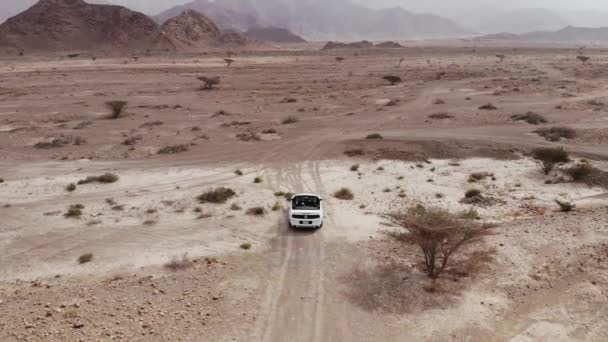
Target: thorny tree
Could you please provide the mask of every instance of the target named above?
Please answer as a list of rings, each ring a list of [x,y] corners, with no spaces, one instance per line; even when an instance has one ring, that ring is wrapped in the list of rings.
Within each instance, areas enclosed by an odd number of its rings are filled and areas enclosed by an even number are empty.
[[[426,274],[430,278],[435,279],[450,266],[454,256],[463,246],[480,241],[482,237],[487,235],[491,232],[472,221],[459,219],[454,215],[442,209],[436,208],[426,208],[422,206],[416,206],[404,212],[395,213],[388,216],[391,221],[407,231],[390,234],[399,241],[409,245],[417,246],[423,254]]]

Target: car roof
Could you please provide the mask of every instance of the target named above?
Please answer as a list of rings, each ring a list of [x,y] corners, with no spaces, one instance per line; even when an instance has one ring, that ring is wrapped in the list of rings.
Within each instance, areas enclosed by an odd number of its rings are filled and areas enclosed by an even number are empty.
[[[307,196],[320,198],[322,197],[316,194],[310,193],[298,193],[300,194],[296,194],[292,196],[292,198],[295,197],[303,196]]]

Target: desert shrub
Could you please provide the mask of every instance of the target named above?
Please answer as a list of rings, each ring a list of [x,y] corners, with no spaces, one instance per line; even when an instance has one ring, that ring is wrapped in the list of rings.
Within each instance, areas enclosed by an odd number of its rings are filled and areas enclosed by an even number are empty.
[[[262,207],[251,207],[253,208],[249,208],[246,212],[247,215],[256,216],[263,216],[266,214],[266,210]]]
[[[429,278],[436,279],[448,268],[452,266],[452,261],[455,255],[465,246],[479,241],[483,236],[488,235],[489,231],[470,221],[461,221],[454,215],[442,209],[419,206],[408,209],[405,213],[396,213],[388,216],[394,223],[407,231],[390,234],[399,241],[409,245],[417,246],[422,253],[426,273]]]
[[[565,149],[561,147],[552,148],[537,148],[532,151],[532,155],[534,159],[538,162],[541,168],[545,175],[548,175],[555,166],[567,163],[570,161],[569,154]]]
[[[232,198],[236,196],[236,192],[232,189],[223,187],[221,187],[214,189],[210,190],[200,195],[195,198],[201,203],[207,203],[222,204],[226,202],[227,200]]]
[[[428,118],[433,119],[440,120],[444,119],[448,119],[453,118],[453,116],[448,114],[449,113],[441,112],[437,112],[439,113],[435,113],[428,116]]]
[[[355,172],[359,170],[360,165],[359,164],[355,164],[350,167],[350,171],[351,171]]]
[[[72,183],[71,183],[66,186],[66,191],[71,192],[75,191],[77,187],[76,188],[76,184]]]
[[[402,81],[402,79],[398,76],[390,75],[386,75],[388,76],[384,76],[383,79],[389,82],[390,82],[391,85],[395,85],[395,84],[403,82]]]
[[[488,104],[485,104],[479,107],[480,110],[495,110],[498,108],[491,103],[486,103]]]
[[[164,265],[167,268],[174,271],[179,270],[190,268],[193,264],[191,259],[189,258],[187,253],[185,253],[180,257],[176,256],[172,257],[172,259]]]
[[[446,103],[445,100],[441,99],[439,99],[439,98],[435,100],[434,103],[436,105],[441,105]]]
[[[93,254],[91,253],[86,253],[81,255],[80,255],[78,259],[77,260],[79,264],[83,264],[86,263],[91,262],[93,258]]]
[[[273,211],[278,211],[282,209],[281,204],[277,202],[273,205],[272,210]]]
[[[547,120],[541,115],[530,111],[525,114],[515,114],[510,117],[514,121],[524,121],[528,123],[528,124],[537,125],[545,123],[547,123]]]
[[[242,176],[244,174],[242,170],[238,169],[233,172],[238,176]]]
[[[74,142],[74,137],[70,136],[66,136],[60,135],[62,136],[50,138],[50,140],[41,141],[36,143],[34,147],[39,149],[43,149],[60,148],[70,144],[70,143]]]
[[[263,178],[258,176],[259,177],[255,177],[254,179],[254,183],[257,184],[261,183],[263,182]]]
[[[494,179],[494,174],[487,172],[473,172],[475,173],[471,173],[468,178],[468,182],[471,183],[477,182],[483,180],[487,178],[490,178]]]
[[[266,129],[261,132],[264,134],[278,134],[278,131],[277,130],[273,128],[268,128],[270,129]]]
[[[572,139],[576,137],[576,132],[574,129],[567,127],[553,127],[549,128],[542,128],[536,130],[533,132],[543,137],[549,141],[559,141],[561,138]]]
[[[560,211],[565,212],[569,212],[574,210],[575,209],[575,205],[569,202],[559,201],[561,200],[556,199],[555,201],[558,205],[560,207]]]
[[[578,182],[583,181],[592,174],[594,173],[594,168],[590,163],[586,162],[582,162],[564,170],[564,172],[570,176],[573,180]]]
[[[340,189],[334,193],[334,197],[338,199],[345,200],[350,200],[354,199],[354,195],[352,191],[350,189],[346,188],[342,188]]]
[[[284,119],[283,119],[281,123],[285,125],[297,123],[300,120],[296,117],[294,116],[290,116]]]
[[[248,250],[251,249],[252,246],[251,243],[242,243],[240,246],[240,248],[244,250]]]
[[[172,145],[164,147],[158,150],[157,154],[175,154],[184,152],[188,151],[190,146],[186,144],[181,144],[177,145]]]
[[[261,139],[257,133],[250,131],[245,131],[247,132],[243,132],[236,134],[236,138],[243,142],[256,141],[260,141]]]
[[[80,204],[76,204],[74,205],[70,205],[68,208],[68,209],[64,215],[64,217],[69,218],[80,218],[82,215],[82,209],[84,209],[84,206]]]
[[[476,220],[480,219],[480,216],[478,212],[475,208],[469,208],[471,209],[460,211],[462,212],[458,213],[458,218],[468,220]]]
[[[481,191],[478,189],[468,189],[465,193],[465,198],[471,198],[478,197],[482,195]]]
[[[107,108],[111,111],[108,118],[111,119],[117,119],[121,117],[128,103],[129,102],[123,101],[109,101],[105,103]]]
[[[361,156],[364,155],[364,151],[361,149],[349,149],[345,151],[344,150],[344,154],[348,156],[349,157]]]
[[[232,205],[231,203],[230,209],[233,211],[238,211],[242,209],[238,204],[234,203]]]
[[[79,185],[93,183],[102,183],[106,184],[113,183],[117,182],[119,180],[119,176],[116,175],[111,173],[106,173],[99,176],[89,176],[84,179],[78,181],[77,184]]]
[[[214,86],[219,85],[220,83],[220,78],[219,76],[211,77],[201,76],[196,78],[204,84],[201,86],[201,90],[212,90]]]
[[[133,146],[137,144],[139,142],[143,140],[143,136],[139,135],[135,135],[124,140],[122,144],[128,146]]]
[[[374,139],[383,139],[383,136],[381,134],[377,133],[373,133],[368,135],[367,135],[365,139],[371,140]]]

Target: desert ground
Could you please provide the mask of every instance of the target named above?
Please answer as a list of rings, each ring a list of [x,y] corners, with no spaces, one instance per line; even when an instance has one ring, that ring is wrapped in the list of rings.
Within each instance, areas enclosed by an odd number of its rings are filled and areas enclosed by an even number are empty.
[[[224,63],[225,53],[170,56],[25,56],[0,59],[0,341],[12,341],[608,341],[608,137],[608,55],[598,49],[584,52],[592,59],[583,65],[574,49],[491,48],[412,46],[404,49],[335,50],[297,49],[237,53],[230,68]],[[389,233],[399,229],[386,216],[416,205],[440,207],[492,228],[492,234],[462,252],[452,270],[432,282],[421,269],[419,250],[393,239]],[[326,214],[325,227],[312,231],[288,228],[285,193],[312,192],[323,195]],[[530,153],[537,147],[563,147],[573,160],[545,175]],[[196,197],[219,186],[233,189],[236,194],[222,204],[202,203]],[[594,166],[593,179],[573,180],[565,170],[581,162]],[[568,137],[544,138],[534,130],[565,126],[576,133]],[[547,120],[536,125],[512,117],[532,111]],[[107,101],[128,101],[122,113],[111,119]],[[202,90],[198,76],[221,77],[213,90]],[[465,192],[475,187],[483,193],[484,202],[464,202]],[[333,194],[344,186],[353,192],[353,200],[339,200]],[[555,200],[577,205],[571,212],[561,211]],[[107,174],[116,177],[108,182],[84,179]],[[400,76],[402,82],[391,84],[382,78],[388,75]],[[472,173],[488,176],[470,180]]]

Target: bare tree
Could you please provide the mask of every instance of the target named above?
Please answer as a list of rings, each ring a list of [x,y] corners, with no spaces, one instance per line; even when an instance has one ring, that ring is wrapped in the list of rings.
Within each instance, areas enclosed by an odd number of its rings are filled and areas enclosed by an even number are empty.
[[[234,63],[234,60],[230,58],[225,58],[224,60],[227,65],[228,68],[230,68],[232,63]]]
[[[503,62],[506,57],[504,54],[497,54],[496,57],[500,60],[498,61]]]
[[[484,236],[488,235],[490,231],[471,221],[457,219],[456,216],[442,209],[436,208],[426,208],[422,206],[418,206],[409,209],[404,213],[389,214],[389,220],[407,231],[390,234],[400,242],[418,247],[422,253],[424,260],[425,272],[429,278],[435,279],[450,266],[454,256],[462,247],[479,241]]]
[[[202,76],[196,78],[205,84],[200,88],[203,90],[212,90],[214,86],[219,84],[220,82],[220,78],[219,76],[211,77]]]

